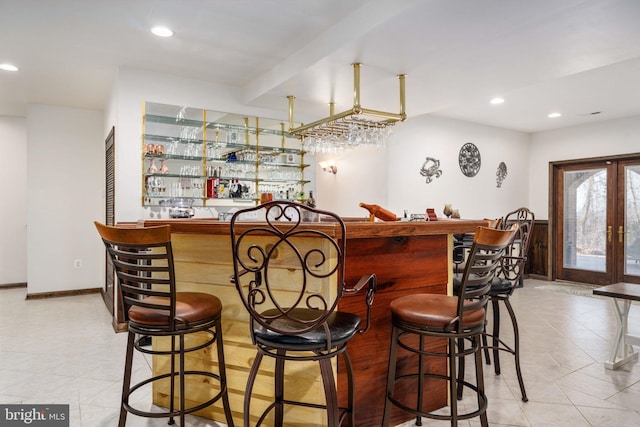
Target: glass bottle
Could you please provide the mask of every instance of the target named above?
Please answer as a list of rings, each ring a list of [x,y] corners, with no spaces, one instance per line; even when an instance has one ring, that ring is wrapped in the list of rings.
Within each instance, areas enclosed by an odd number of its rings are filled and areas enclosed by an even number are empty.
[[[316,203],[314,198],[313,195],[313,191],[311,191],[310,190],[308,199],[306,201],[306,205],[312,208],[314,208],[316,207]]]
[[[393,213],[388,210],[383,208],[376,204],[370,204],[360,203],[359,206],[364,208],[368,210],[370,215],[369,220],[373,221],[374,217],[384,221],[397,221],[397,216]]]

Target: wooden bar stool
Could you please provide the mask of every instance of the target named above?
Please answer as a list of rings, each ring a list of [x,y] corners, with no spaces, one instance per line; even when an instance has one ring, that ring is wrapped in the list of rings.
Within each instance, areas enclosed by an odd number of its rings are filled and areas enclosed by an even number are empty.
[[[169,424],[175,424],[174,418],[179,417],[180,425],[184,426],[185,415],[204,408],[221,399],[228,427],[234,426],[228,398],[221,325],[222,304],[218,298],[209,294],[193,292],[176,292],[175,277],[169,226],[127,229],[107,226],[95,221],[96,227],[105,245],[115,269],[128,328],[128,337],[120,414],[118,426],[125,427],[127,413],[150,418],[169,418]],[[130,403],[130,396],[143,386],[169,380],[170,384],[169,406],[167,411],[152,412],[133,407]],[[134,350],[151,355],[164,355],[170,357],[170,368],[168,373],[160,373],[131,386],[131,378]],[[185,369],[185,353],[207,348],[216,343],[219,373]],[[206,402],[187,409],[186,403],[185,376],[200,377],[203,382],[208,383],[213,380],[215,385],[211,386],[211,396]],[[151,349],[142,343],[152,337],[154,341]],[[155,341],[167,336],[169,343]],[[188,334],[190,338],[187,346],[184,339]],[[179,361],[176,367],[176,355]],[[176,390],[176,378],[179,382]]]
[[[450,420],[451,426],[457,426],[459,420],[480,416],[482,427],[488,427],[486,412],[487,402],[484,387],[480,339],[485,327],[486,306],[489,299],[488,293],[494,276],[506,248],[514,237],[517,227],[507,230],[499,230],[478,226],[464,271],[459,296],[428,294],[408,295],[395,299],[390,305],[392,316],[392,331],[383,422],[383,426],[389,426],[392,407],[396,407],[417,417],[416,424],[421,425],[421,417],[443,420]],[[425,380],[434,381],[445,381],[449,384],[450,413],[425,411],[423,407],[423,393]],[[476,385],[456,376],[457,360],[469,354],[474,354],[476,371]],[[477,395],[477,409],[459,415],[457,405],[457,389],[464,387],[473,390]],[[398,347],[417,356],[418,365],[413,372],[397,375]],[[394,398],[394,388],[399,384],[416,389],[417,401],[412,402],[400,401]],[[448,358],[448,373],[430,372],[425,356]],[[425,346],[425,338],[447,339],[447,353],[429,351]],[[471,346],[461,351],[457,345],[459,340],[469,341]]]

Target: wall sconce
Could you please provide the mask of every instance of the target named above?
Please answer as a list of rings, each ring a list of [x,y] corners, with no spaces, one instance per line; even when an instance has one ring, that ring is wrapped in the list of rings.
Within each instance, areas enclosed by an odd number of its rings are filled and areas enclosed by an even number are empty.
[[[332,174],[336,174],[337,172],[337,167],[334,160],[329,160],[331,161],[323,161],[319,162],[319,166],[326,172],[328,172]]]

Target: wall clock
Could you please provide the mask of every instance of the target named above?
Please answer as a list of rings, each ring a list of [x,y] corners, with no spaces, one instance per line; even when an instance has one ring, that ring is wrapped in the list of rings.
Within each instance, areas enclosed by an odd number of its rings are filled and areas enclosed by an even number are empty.
[[[479,172],[481,165],[481,158],[480,153],[477,147],[472,143],[465,143],[461,148],[459,154],[459,165],[462,172],[465,176],[469,177],[473,177]]]

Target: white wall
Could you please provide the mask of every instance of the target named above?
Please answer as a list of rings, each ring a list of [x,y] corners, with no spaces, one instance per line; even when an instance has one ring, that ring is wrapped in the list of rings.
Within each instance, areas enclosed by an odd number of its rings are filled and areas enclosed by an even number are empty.
[[[389,209],[387,189],[387,158],[388,148],[361,147],[350,151],[343,151],[334,155],[324,154],[318,155],[317,161],[330,160],[335,160],[337,168],[337,175],[324,172],[318,165],[315,172],[317,193],[314,194],[318,208],[335,212],[342,216],[367,217],[369,212],[358,206],[360,202],[379,205]],[[392,145],[394,141],[390,141],[387,145]]]
[[[529,156],[529,182],[530,204],[531,208],[536,214],[536,219],[548,219],[549,185],[549,163],[555,161],[633,153],[640,153],[640,116],[600,122],[589,125],[579,126],[533,134]]]
[[[390,145],[389,160],[389,206],[400,214],[405,209],[412,213],[424,213],[426,207],[434,208],[439,216],[443,216],[442,211],[445,203],[452,204],[453,209],[458,209],[463,218],[499,217],[519,207],[528,205],[528,170],[529,134],[466,122],[427,115],[410,119],[398,129],[393,146]],[[467,177],[461,172],[458,161],[460,148],[467,142],[475,143],[481,155],[481,168],[475,177]],[[419,172],[426,157],[439,158],[442,175],[428,184]],[[506,163],[508,174],[501,187],[497,188],[496,173],[500,161]]]
[[[365,148],[339,154],[335,156],[325,155],[321,158],[337,158],[338,174],[334,175],[318,172],[318,205],[346,216],[366,216],[367,212],[358,206],[358,202],[379,204],[400,216],[405,212],[424,214],[427,207],[434,208],[440,218],[445,203],[449,203],[459,210],[463,218],[497,217],[517,208],[528,205],[528,168],[529,134],[455,120],[426,115],[412,118],[397,126],[385,149]],[[463,175],[458,164],[459,148],[466,142],[474,142],[481,154],[482,165],[478,174],[471,179]],[[419,172],[427,156],[440,160],[441,176],[428,183]],[[500,162],[506,162],[508,175],[499,189],[496,183],[496,171]]]
[[[97,111],[38,105],[29,105],[27,111],[27,225],[27,265],[29,294],[100,287],[103,283],[102,266],[104,259],[104,250],[98,238],[93,221],[104,217],[103,179],[104,140],[102,111]],[[74,259],[82,262],[82,268],[74,268]]]
[[[5,117],[0,117],[0,285],[7,284],[23,283],[27,281],[27,141],[26,122],[25,118]]]

